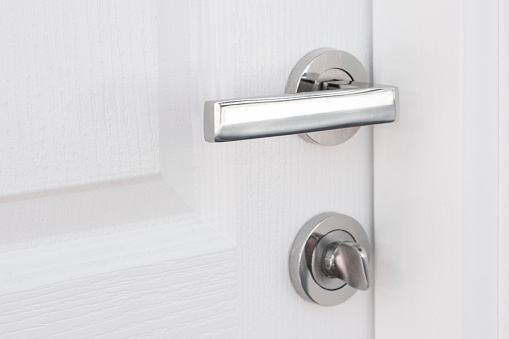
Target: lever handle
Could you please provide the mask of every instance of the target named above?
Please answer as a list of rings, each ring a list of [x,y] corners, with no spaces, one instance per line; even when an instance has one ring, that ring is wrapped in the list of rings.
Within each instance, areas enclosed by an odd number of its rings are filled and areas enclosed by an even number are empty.
[[[324,273],[330,277],[335,277],[344,281],[349,285],[360,290],[367,290],[371,284],[371,273],[369,261],[367,253],[361,245],[355,242],[349,241],[331,244],[324,253],[323,264]]]
[[[351,82],[349,89],[329,90],[282,95],[280,96],[211,101],[206,102],[204,116],[205,140],[209,142],[221,142],[313,132],[342,128],[392,122],[396,119],[397,103],[397,88],[392,86],[376,85],[367,83]]]
[[[398,108],[398,88],[393,86],[377,85],[366,82],[367,74],[361,63],[352,55],[341,51],[326,49],[320,49],[305,56],[297,65],[290,76],[287,86],[287,94],[278,96],[207,101],[204,110],[204,139],[209,142],[220,142],[305,133],[392,122],[396,119]],[[321,141],[311,140],[317,143],[330,145],[340,143],[336,141]]]

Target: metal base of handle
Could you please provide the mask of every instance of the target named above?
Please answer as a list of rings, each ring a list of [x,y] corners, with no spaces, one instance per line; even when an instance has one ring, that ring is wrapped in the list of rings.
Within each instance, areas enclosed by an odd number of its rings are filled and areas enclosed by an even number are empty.
[[[349,53],[329,48],[320,48],[309,53],[300,60],[293,69],[287,82],[285,93],[290,94],[324,90],[323,84],[329,82],[336,81],[351,82],[349,81],[364,82],[369,82],[369,78],[367,72],[359,60]],[[352,127],[347,128],[300,134],[298,135],[308,142],[328,146],[332,146],[340,144],[348,140],[358,131],[360,127]]]

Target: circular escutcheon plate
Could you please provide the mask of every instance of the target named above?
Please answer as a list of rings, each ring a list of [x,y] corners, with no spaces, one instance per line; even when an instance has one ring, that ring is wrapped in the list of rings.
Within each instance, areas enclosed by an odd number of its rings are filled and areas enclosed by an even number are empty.
[[[305,55],[296,65],[293,69],[288,79],[285,92],[290,94],[302,92],[316,91],[321,90],[322,82],[342,80],[346,81],[369,82],[369,78],[367,72],[359,60],[351,54],[346,52],[329,48],[320,48]],[[311,143],[329,146],[338,145],[348,140],[358,131],[360,127],[344,128],[303,134],[299,134],[303,139]]]
[[[295,238],[290,254],[290,277],[296,291],[305,299],[324,306],[333,306],[345,302],[358,290],[346,284],[340,279],[327,277],[320,270],[323,250],[334,241],[346,241],[351,239],[360,244],[366,251],[370,260],[371,256],[369,240],[364,228],[353,218],[346,215],[328,212],[315,216],[304,225]]]

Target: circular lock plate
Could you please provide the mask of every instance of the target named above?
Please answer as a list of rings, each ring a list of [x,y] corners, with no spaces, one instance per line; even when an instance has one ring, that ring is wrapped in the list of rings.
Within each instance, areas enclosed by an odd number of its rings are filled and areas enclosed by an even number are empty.
[[[348,81],[369,82],[369,78],[367,72],[359,60],[351,54],[346,52],[329,48],[322,48],[313,51],[304,56],[296,65],[291,73],[287,83],[285,92],[291,94],[302,92],[316,91],[321,90],[321,84],[326,81],[343,80]],[[348,140],[358,131],[360,127],[351,127],[347,128],[300,134],[301,138],[311,143],[329,146],[338,145]]]
[[[370,260],[371,256],[370,247],[368,236],[359,222],[349,216],[335,213],[323,213],[309,220],[298,233],[294,241],[290,254],[290,277],[297,292],[305,299],[324,306],[333,306],[345,302],[358,290],[346,284],[340,279],[327,277],[320,268],[324,251],[332,242],[353,240],[360,244],[366,251]]]

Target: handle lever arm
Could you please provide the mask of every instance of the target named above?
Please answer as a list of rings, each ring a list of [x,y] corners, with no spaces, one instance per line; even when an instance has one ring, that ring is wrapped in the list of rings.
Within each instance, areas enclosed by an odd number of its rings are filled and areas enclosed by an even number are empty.
[[[359,82],[350,82],[348,86],[340,85],[341,89],[337,90],[326,90],[283,95],[272,97],[263,97],[239,99],[209,101],[205,103],[204,122],[204,128],[205,140],[209,142],[220,142],[305,133],[334,129],[392,122],[396,117],[398,105],[398,91],[396,87]],[[334,83],[330,82],[329,88],[333,87]]]

